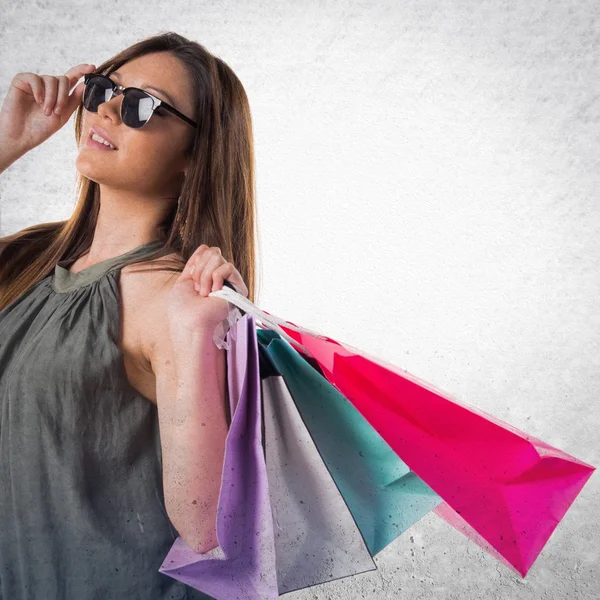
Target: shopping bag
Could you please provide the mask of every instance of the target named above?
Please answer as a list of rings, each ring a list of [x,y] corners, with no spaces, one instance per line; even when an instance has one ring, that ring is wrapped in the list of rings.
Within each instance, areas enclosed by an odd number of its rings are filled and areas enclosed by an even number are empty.
[[[359,529],[371,555],[374,556],[421,518],[444,501],[406,465],[352,404],[287,342],[274,331],[258,329],[259,350],[264,350],[273,365],[271,372],[277,373],[281,382],[272,376],[279,387],[285,385],[303,422],[342,495]],[[265,416],[269,410],[265,407]]]
[[[231,420],[226,440],[223,471],[217,511],[216,529],[219,546],[205,553],[196,553],[178,536],[158,571],[219,600],[249,600],[278,598],[278,591],[275,564],[275,550],[272,518],[268,491],[268,480],[262,443],[262,422],[260,395],[260,383],[256,329],[252,315],[245,315],[234,323],[228,334],[229,342],[227,353],[227,377]]]
[[[368,548],[337,486],[314,443],[281,376],[271,375],[261,381],[264,413],[264,446],[275,539],[275,555],[278,591],[281,594],[376,569]]]
[[[337,486],[314,443],[281,376],[274,371],[261,370],[256,329],[252,315],[228,321],[227,344],[227,375],[231,421],[227,437],[222,479],[217,511],[217,535],[219,547],[205,553],[194,553],[179,536],[158,570],[220,600],[276,598],[283,593],[376,569],[368,548]]]
[[[460,402],[432,385],[397,367],[350,346],[262,311],[244,297],[228,288],[212,293],[253,316],[265,327],[275,331],[305,357],[319,367],[321,373],[361,414],[409,467],[445,501],[434,511],[524,577],[547,542],[550,536],[596,468],[473,407]]]

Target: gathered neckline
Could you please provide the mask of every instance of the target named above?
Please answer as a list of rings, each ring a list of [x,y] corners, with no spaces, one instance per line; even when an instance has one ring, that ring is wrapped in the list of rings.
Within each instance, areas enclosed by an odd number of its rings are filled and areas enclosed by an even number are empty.
[[[75,273],[68,270],[68,267],[80,257],[65,259],[59,261],[56,266],[72,275],[78,275],[105,263],[119,259],[120,259],[134,253],[147,246],[154,245],[161,240],[155,239],[126,252],[116,256],[108,258],[87,267]]]
[[[89,266],[75,273],[68,270],[68,266],[72,264],[77,258],[64,259],[60,261],[55,265],[54,274],[52,278],[52,286],[55,292],[66,292],[81,287],[99,279],[106,273],[114,268],[126,265],[129,258],[135,258],[146,253],[151,254],[164,243],[160,239],[155,239],[124,253],[104,260]]]

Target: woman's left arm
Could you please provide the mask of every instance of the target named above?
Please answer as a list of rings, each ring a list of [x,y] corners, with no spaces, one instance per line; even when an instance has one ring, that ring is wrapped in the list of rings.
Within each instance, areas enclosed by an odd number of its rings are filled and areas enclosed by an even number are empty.
[[[167,339],[155,345],[153,353],[153,368],[156,378],[157,401],[163,461],[163,485],[167,514],[185,543],[196,552],[205,552],[217,546],[216,520],[225,449],[225,442],[228,431],[226,405],[226,351],[217,347],[213,340],[214,329],[228,316],[229,304],[224,299],[206,296],[211,292],[222,288],[224,278],[230,281],[243,295],[247,295],[247,289],[237,270],[220,255],[219,249],[202,245],[192,256],[169,292],[166,320]],[[196,290],[196,282],[206,287]]]
[[[218,349],[212,338],[212,332],[197,330],[185,341],[184,352],[169,350],[167,344],[162,345],[165,350],[155,353],[157,401],[163,453],[163,484],[166,510],[171,521],[185,543],[196,552],[205,552],[217,546],[216,527],[216,514],[221,482],[226,437],[228,432],[225,405],[226,350]]]

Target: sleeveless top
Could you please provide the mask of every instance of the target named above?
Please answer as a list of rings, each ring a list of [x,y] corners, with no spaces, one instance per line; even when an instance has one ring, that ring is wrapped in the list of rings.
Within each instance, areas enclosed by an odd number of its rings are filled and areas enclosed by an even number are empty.
[[[178,535],[165,510],[157,406],[132,387],[126,376],[123,353],[118,346],[120,319],[118,280],[122,266],[161,247],[161,242],[156,240],[72,274],[67,268],[75,259],[60,260],[53,271],[0,312],[0,600],[212,600],[209,596],[158,571]]]

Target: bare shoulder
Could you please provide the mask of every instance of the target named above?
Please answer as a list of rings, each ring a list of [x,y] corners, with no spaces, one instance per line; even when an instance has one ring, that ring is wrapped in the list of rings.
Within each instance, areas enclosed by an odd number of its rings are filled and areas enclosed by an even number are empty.
[[[166,318],[168,297],[170,290],[182,272],[163,270],[161,264],[152,261],[127,265],[122,269],[121,278],[121,294],[123,301],[124,328],[129,330],[130,352],[137,357],[141,368],[152,373],[152,358],[154,348],[158,342],[165,339],[167,322]],[[162,259],[181,258],[179,254],[173,253],[160,258]]]
[[[123,322],[124,331],[122,344],[125,351],[129,356],[139,379],[146,390],[147,398],[153,391],[153,380],[159,363],[169,364],[172,359],[170,352],[168,321],[169,296],[173,286],[181,275],[181,271],[169,271],[161,269],[159,264],[155,269],[154,260],[130,265],[122,269],[121,287]],[[203,313],[207,323],[212,323],[216,325],[226,318],[229,309],[227,301],[219,298],[204,298],[203,303]],[[173,253],[162,258],[181,258],[178,254]]]

